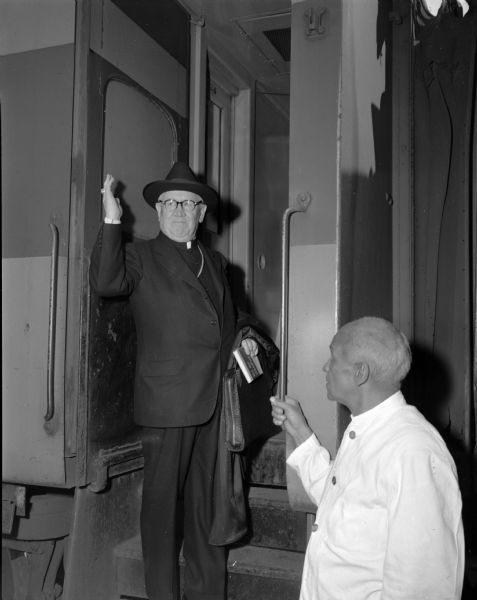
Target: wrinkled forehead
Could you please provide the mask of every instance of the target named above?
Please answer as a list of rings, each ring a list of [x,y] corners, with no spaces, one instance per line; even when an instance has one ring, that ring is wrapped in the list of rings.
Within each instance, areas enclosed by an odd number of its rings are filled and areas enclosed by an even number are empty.
[[[202,201],[202,197],[195,193],[190,191],[184,190],[170,190],[166,191],[159,195],[158,201],[164,201],[169,199],[173,199],[181,201],[184,200],[193,200],[196,202]]]

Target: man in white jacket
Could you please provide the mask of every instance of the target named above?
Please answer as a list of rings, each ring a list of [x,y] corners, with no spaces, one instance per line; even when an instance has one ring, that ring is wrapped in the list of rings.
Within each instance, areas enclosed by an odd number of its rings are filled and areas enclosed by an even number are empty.
[[[400,390],[400,384],[410,369],[411,355],[407,338],[385,319],[366,317],[343,326],[334,337],[330,347],[331,355],[324,367],[328,398],[350,409],[351,418],[334,461],[309,427],[297,401],[289,398],[284,402],[271,398],[274,423],[283,426],[298,445],[286,462],[296,470],[308,494],[318,507],[305,558],[300,600],[457,600],[461,598],[464,567],[464,543],[461,514],[462,504],[455,465],[440,435],[416,408],[407,404]]]

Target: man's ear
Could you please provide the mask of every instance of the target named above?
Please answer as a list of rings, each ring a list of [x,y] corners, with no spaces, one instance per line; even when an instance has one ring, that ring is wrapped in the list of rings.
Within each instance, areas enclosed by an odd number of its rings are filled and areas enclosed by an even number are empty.
[[[358,386],[363,385],[369,378],[370,371],[367,363],[363,362],[357,362],[354,366],[354,371],[353,373],[355,381]]]
[[[200,205],[200,210],[199,223],[202,223],[204,219],[206,211],[207,211],[207,206],[205,203]]]

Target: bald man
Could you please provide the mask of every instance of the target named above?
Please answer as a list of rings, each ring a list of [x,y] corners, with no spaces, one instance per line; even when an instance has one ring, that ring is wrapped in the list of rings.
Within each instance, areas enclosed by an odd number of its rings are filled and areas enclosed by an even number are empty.
[[[272,397],[272,414],[275,424],[280,425],[292,436],[297,446],[286,462],[296,471],[317,510],[305,557],[300,600],[457,600],[461,598],[464,566],[464,544],[461,514],[462,504],[455,465],[440,435],[416,408],[407,404],[400,390],[401,383],[411,367],[411,354],[407,338],[385,319],[366,317],[344,325],[335,335],[330,346],[331,355],[325,366],[327,397],[347,407],[351,414],[351,421],[345,432],[336,457],[333,461],[309,426],[298,402],[290,398],[284,403]]]

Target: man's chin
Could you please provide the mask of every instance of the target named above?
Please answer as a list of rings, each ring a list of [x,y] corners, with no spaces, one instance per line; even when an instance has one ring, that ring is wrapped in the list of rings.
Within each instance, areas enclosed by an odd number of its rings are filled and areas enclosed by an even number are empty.
[[[163,233],[167,234],[165,235],[174,241],[179,242],[186,242],[190,240],[193,236],[188,229],[177,228],[175,229],[170,229],[166,232]]]

